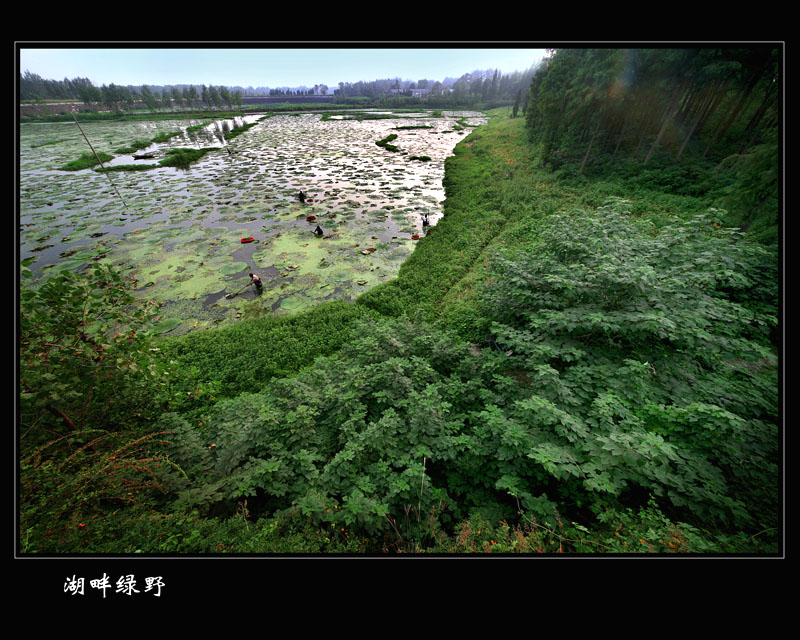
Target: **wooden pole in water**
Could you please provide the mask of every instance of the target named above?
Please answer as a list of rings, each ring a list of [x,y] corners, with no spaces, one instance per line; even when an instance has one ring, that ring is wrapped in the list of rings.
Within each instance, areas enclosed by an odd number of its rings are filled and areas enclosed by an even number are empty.
[[[71,112],[71,114],[86,141],[96,158],[101,167],[104,168],[102,163],[97,153],[83,130],[76,118],[74,112]],[[111,184],[118,196],[122,202],[127,211],[127,205],[117,189],[116,186],[108,173],[106,174]]]

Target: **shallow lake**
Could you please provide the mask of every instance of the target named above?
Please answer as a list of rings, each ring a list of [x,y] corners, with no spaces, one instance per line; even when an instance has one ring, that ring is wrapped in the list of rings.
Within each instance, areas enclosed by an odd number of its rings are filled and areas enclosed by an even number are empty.
[[[76,123],[41,123],[20,125],[19,243],[21,259],[35,259],[30,267],[36,277],[56,269],[83,269],[95,262],[111,264],[137,279],[138,295],[164,303],[161,317],[181,320],[170,336],[260,313],[287,314],[332,299],[352,299],[369,288],[392,278],[416,244],[411,235],[424,233],[421,222],[425,213],[433,226],[442,215],[444,161],[472,127],[486,123],[486,117],[476,112],[443,112],[439,117],[423,112],[382,119],[324,118],[318,114],[290,114],[223,121],[175,120],[81,123],[81,127],[96,150],[115,157],[105,165],[157,163],[169,148],[213,148],[187,169],[161,167],[143,171],[63,171],[59,168],[90,150]],[[183,134],[136,151],[137,155],[154,153],[154,159],[135,160],[132,153],[116,152],[132,143],[179,129]],[[260,296],[247,286],[250,271],[259,274],[265,286]],[[235,126],[257,123],[236,138],[223,138]],[[396,153],[374,144],[393,134]],[[312,233],[318,223],[325,233],[321,239]],[[207,122],[205,126],[186,133],[186,128]]]

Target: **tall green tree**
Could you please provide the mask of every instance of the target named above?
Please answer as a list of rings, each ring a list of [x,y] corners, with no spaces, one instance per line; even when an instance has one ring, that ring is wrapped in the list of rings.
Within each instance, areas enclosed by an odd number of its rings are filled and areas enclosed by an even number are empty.
[[[157,111],[158,107],[158,99],[153,93],[149,86],[143,84],[140,88],[140,96],[142,100],[145,104],[148,109],[152,111]]]
[[[172,101],[175,105],[179,107],[183,106],[183,95],[181,91],[178,87],[172,87],[171,91],[171,95]]]
[[[219,89],[219,95],[221,100],[228,108],[232,107],[234,101],[231,93],[227,87],[221,86]]]
[[[213,105],[217,109],[221,108],[222,104],[222,100],[219,91],[216,86],[210,85],[208,91],[208,102],[209,106]]]
[[[706,156],[711,149],[726,153],[743,150],[765,132],[759,125],[767,114],[773,112],[777,93],[777,49],[769,46],[756,46],[748,49],[694,48],[657,49],[564,49],[555,51],[534,74],[528,93],[532,103],[526,114],[526,124],[542,147],[545,157],[558,162],[583,158],[583,165],[590,161],[590,152],[612,152],[615,159],[621,153],[649,164],[657,156],[681,159],[688,154]]]

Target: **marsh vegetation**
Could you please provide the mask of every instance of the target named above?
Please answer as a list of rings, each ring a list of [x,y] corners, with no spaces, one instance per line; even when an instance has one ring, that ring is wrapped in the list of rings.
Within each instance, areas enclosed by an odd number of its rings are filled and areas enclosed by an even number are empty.
[[[331,119],[315,114],[256,116],[208,121],[91,122],[81,125],[104,163],[101,170],[74,123],[25,124],[20,128],[23,141],[20,230],[21,252],[35,275],[63,269],[80,270],[94,263],[112,264],[137,281],[141,294],[164,304],[164,317],[181,320],[173,329],[179,333],[234,321],[246,315],[286,314],[329,300],[348,300],[376,284],[392,279],[413,248],[412,234],[420,231],[424,213],[434,223],[442,213],[444,161],[462,136],[447,132],[457,118],[469,116],[474,127],[486,121],[480,114],[402,114],[358,112],[358,118]],[[255,269],[266,283],[263,296],[224,297],[240,289]],[[398,138],[397,126],[404,137],[402,154],[387,154],[370,146],[377,136]],[[323,238],[315,238],[306,218],[313,215],[324,230]],[[52,142],[54,128],[64,133],[59,144],[42,145],[43,137]],[[81,163],[67,165],[61,160],[83,153]],[[298,202],[294,195],[301,189],[309,193],[308,202]],[[423,149],[428,160],[424,171],[415,152]],[[367,257],[360,252],[368,246],[374,249]],[[242,237],[254,237],[253,243],[240,243]],[[113,174],[113,184],[100,174]]]

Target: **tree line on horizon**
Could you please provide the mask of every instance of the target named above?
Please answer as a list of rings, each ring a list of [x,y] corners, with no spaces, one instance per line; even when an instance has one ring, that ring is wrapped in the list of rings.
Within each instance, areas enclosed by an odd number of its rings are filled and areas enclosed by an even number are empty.
[[[120,85],[112,83],[98,87],[88,78],[77,77],[60,80],[46,79],[27,70],[19,78],[19,97],[20,101],[41,100],[78,100],[91,105],[103,105],[110,109],[118,110],[131,107],[136,102],[143,102],[150,108],[157,108],[197,104],[199,100],[210,106],[238,106],[243,96],[298,96],[331,95],[331,88],[324,84],[316,84],[312,87],[232,87],[196,85]],[[535,66],[523,72],[503,73],[498,69],[478,70],[464,74],[458,78],[446,78],[441,81],[426,79],[414,81],[391,78],[354,82],[339,82],[337,88],[333,88],[332,93],[336,98],[379,98],[386,95],[411,96],[417,89],[431,96],[447,95],[451,100],[464,103],[502,99],[510,101],[522,95],[522,89],[528,86],[535,71]]]
[[[446,93],[463,100],[470,101],[477,99],[487,101],[502,98],[512,101],[522,87],[527,87],[535,71],[535,66],[525,71],[517,71],[507,74],[498,69],[477,70],[463,74],[458,78],[446,78],[441,81],[422,79],[415,82],[398,78],[379,79],[369,82],[360,81],[355,83],[339,82],[337,94],[348,97],[376,97],[391,93],[402,95],[411,95],[417,89],[434,96]]]
[[[147,108],[156,111],[163,108],[188,107],[200,104],[218,108],[225,106],[229,108],[241,106],[242,92],[222,86],[188,85],[163,86],[159,87],[144,85],[139,86],[110,84],[97,87],[87,78],[65,79],[61,81],[44,79],[26,70],[20,77],[19,101],[32,100],[78,100],[92,107],[102,106],[110,110],[118,111],[134,108],[137,103],[144,103]]]

